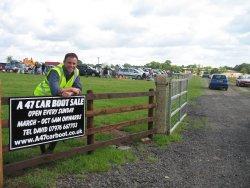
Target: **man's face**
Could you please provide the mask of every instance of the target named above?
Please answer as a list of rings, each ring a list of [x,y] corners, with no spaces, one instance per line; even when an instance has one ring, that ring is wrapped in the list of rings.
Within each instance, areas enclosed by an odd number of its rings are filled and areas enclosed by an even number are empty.
[[[66,69],[69,73],[72,73],[75,69],[77,65],[77,58],[68,57],[68,59],[67,57],[64,63],[64,65]]]

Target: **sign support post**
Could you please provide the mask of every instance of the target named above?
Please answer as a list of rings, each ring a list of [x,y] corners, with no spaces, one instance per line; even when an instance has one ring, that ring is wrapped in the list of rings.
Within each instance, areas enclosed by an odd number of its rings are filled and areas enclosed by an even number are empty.
[[[1,110],[1,98],[2,94],[1,85],[1,81],[0,83],[0,188],[4,187],[3,186],[3,158],[2,143],[2,133],[3,135],[2,128],[1,113],[2,113]]]

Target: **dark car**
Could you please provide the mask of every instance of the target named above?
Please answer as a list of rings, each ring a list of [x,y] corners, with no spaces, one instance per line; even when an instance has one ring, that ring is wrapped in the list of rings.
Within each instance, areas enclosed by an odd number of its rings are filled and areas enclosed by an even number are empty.
[[[226,76],[221,74],[216,74],[212,75],[209,85],[209,89],[223,89],[227,90],[228,88],[228,80]]]
[[[0,71],[5,71],[5,69],[6,63],[0,63]]]
[[[83,65],[77,65],[77,67],[79,70],[80,77],[81,76],[100,76],[100,73],[96,70],[93,68],[85,64],[81,64]]]
[[[16,63],[7,63],[5,67],[6,72],[15,72],[15,73],[19,71],[21,67],[20,64]]]
[[[7,72],[23,73],[28,73],[28,67],[24,64],[19,61],[14,60],[9,63],[6,63],[5,70]]]

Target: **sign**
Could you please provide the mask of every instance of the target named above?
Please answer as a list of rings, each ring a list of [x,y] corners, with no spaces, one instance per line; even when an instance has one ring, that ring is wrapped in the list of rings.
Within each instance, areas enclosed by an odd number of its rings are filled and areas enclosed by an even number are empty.
[[[76,137],[83,136],[85,132],[85,96],[75,96],[70,98],[54,97],[39,97],[17,98],[10,98],[10,150],[13,150],[47,143]]]

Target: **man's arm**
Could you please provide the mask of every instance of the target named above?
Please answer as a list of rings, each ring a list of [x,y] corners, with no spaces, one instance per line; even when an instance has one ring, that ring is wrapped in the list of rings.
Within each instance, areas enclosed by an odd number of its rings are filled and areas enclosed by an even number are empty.
[[[77,95],[81,95],[82,93],[82,85],[80,79],[80,78],[81,77],[77,76],[72,86],[74,89],[75,87],[75,91],[77,92],[73,92]]]
[[[58,74],[55,70],[51,70],[48,76],[47,77],[48,83],[49,81],[49,85],[51,92],[52,96],[59,96],[61,95],[61,91],[59,85],[59,81],[60,79]]]

